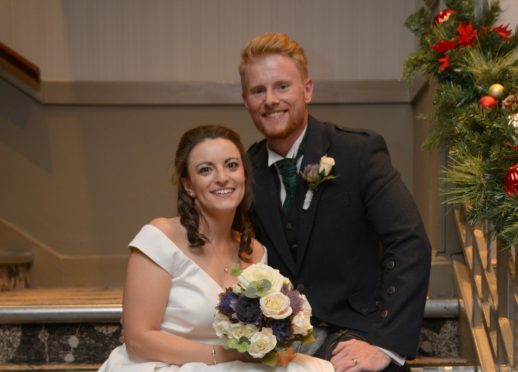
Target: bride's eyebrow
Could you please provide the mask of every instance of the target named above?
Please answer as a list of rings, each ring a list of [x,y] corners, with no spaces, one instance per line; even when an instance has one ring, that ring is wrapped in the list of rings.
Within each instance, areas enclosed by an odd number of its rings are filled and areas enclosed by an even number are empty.
[[[230,157],[226,159],[225,162],[226,163],[228,163],[230,161],[240,161],[240,158],[238,157]]]
[[[214,166],[214,163],[213,163],[209,161],[205,161],[201,162],[197,164],[195,164],[195,168],[198,169],[199,167],[206,166]]]

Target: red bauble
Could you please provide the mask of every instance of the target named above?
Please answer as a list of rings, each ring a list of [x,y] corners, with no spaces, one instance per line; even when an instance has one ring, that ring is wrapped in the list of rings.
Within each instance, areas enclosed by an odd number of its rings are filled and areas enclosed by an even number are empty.
[[[497,105],[497,100],[493,97],[488,95],[480,98],[479,103],[482,106],[487,109],[491,108]]]
[[[512,196],[518,193],[518,163],[513,166],[509,167],[504,178],[504,189],[507,194],[511,196]]]

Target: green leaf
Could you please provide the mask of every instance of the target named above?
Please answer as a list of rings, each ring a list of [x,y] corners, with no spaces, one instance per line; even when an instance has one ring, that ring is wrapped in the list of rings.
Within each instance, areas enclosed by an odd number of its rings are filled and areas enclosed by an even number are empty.
[[[263,279],[259,281],[254,281],[249,284],[244,293],[246,297],[251,298],[263,297],[264,296],[268,293],[272,286],[271,282],[265,279]]]
[[[275,350],[272,350],[263,357],[261,361],[262,363],[271,367],[275,367],[277,363],[277,354]]]
[[[237,277],[241,274],[242,270],[239,264],[237,263],[235,263],[231,266],[229,274],[235,277]]]

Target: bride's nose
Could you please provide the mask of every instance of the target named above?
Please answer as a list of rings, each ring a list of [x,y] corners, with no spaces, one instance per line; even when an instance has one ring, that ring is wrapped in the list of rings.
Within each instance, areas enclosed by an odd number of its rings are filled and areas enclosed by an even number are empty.
[[[228,182],[229,178],[227,173],[225,170],[221,169],[216,172],[216,182],[219,184],[224,185]]]

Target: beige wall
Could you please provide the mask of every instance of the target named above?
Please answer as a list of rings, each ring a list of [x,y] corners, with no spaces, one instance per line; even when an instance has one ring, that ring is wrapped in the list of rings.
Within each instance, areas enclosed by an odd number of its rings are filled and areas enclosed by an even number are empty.
[[[0,40],[40,66],[45,81],[205,81],[238,82],[236,71],[240,49],[254,35],[268,31],[283,31],[300,42],[305,48],[309,56],[313,78],[322,80],[390,79],[400,77],[403,59],[413,48],[413,36],[403,25],[403,21],[415,8],[415,0],[327,0],[323,1],[307,0],[108,0],[0,0]]]
[[[315,101],[310,111],[319,118],[348,126],[374,129],[385,137],[395,165],[407,185],[413,192],[434,245],[441,246],[441,217],[438,211],[437,154],[420,151],[420,143],[426,135],[426,126],[414,120],[414,113],[430,110],[430,96],[423,95],[412,104],[413,92],[398,81],[403,61],[412,48],[414,38],[401,24],[419,2],[413,0],[383,1],[325,0],[248,1],[232,0],[152,1],[0,0],[0,39],[41,67],[43,83],[41,91],[33,92],[0,72],[0,248],[29,249],[36,253],[32,273],[35,286],[122,285],[128,242],[142,225],[154,217],[175,214],[175,189],[169,182],[172,159],[180,134],[196,124],[225,123],[239,132],[247,146],[259,138],[240,102],[236,68],[239,49],[250,36],[268,30],[284,30],[303,44],[310,59],[310,69],[316,84]]]
[[[61,281],[68,284],[120,284],[126,255],[126,245],[142,224],[157,216],[169,216],[175,213],[174,189],[169,182],[172,158],[180,135],[191,126],[208,123],[225,123],[239,132],[247,146],[258,139],[258,135],[241,105],[157,106],[58,106],[41,105],[5,81],[0,81],[0,168],[3,180],[0,184],[0,218],[28,238],[47,259],[35,262],[35,285],[53,285]],[[347,105],[315,105],[310,109],[317,117],[350,126],[372,128],[385,136],[395,165],[411,190],[413,182],[413,145],[412,112],[409,104],[351,104]],[[60,269],[44,275],[40,265],[49,260]],[[105,259],[110,257],[114,266],[106,265]]]

